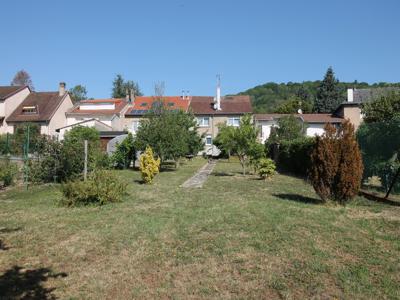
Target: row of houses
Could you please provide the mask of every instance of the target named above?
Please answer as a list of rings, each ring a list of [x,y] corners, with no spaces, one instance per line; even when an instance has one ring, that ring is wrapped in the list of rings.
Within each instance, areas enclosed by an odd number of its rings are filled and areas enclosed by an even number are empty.
[[[84,100],[74,105],[64,83],[60,83],[58,91],[48,92],[32,92],[28,86],[0,86],[0,134],[13,133],[16,126],[21,123],[30,122],[39,124],[42,134],[51,135],[63,139],[65,132],[78,125],[97,128],[104,142],[127,132],[136,133],[141,121],[159,100],[159,97],[149,96],[126,97],[119,99],[100,99]],[[246,114],[253,114],[250,96],[221,96],[219,84],[215,96],[192,96],[186,95],[161,97],[166,109],[189,111],[193,112],[198,121],[200,134],[204,134],[206,150],[210,150],[214,139],[218,133],[218,124],[226,123],[231,126],[239,126],[240,118]],[[349,89],[347,100],[341,104],[333,114],[296,114],[300,121],[307,125],[305,133],[309,136],[322,135],[326,123],[339,124],[346,119],[350,120],[357,129],[362,119],[360,105],[374,96],[372,90],[363,89],[357,90]],[[260,129],[260,142],[264,142],[268,138],[272,128],[284,114],[254,114],[254,122]]]

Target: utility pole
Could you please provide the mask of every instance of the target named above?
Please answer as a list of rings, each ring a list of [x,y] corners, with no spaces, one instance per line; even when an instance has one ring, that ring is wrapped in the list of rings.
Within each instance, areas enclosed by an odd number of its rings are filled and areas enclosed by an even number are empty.
[[[88,180],[87,179],[87,172],[88,156],[88,140],[84,140],[84,181]]]

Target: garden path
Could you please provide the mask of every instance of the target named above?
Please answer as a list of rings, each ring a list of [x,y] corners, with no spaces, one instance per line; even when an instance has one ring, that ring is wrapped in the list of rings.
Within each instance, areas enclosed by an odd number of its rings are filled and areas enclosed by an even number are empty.
[[[194,175],[182,184],[182,187],[187,188],[201,188],[209,175],[210,175],[214,168],[216,164],[216,161],[211,160],[213,161],[210,161],[206,164]]]

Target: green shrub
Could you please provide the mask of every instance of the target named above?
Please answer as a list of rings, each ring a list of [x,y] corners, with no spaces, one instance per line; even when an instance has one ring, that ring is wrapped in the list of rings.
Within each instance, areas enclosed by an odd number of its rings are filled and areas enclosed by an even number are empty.
[[[160,158],[156,159],[154,157],[153,152],[151,147],[147,147],[145,151],[140,157],[140,166],[139,166],[141,173],[142,178],[145,183],[152,183],[153,178],[159,173],[160,163]]]
[[[279,151],[278,160],[277,164],[279,169],[283,171],[292,173],[301,176],[306,176],[308,171],[311,166],[311,158],[310,160],[311,153],[315,144],[315,138],[307,137],[304,137],[289,141],[282,141],[279,147]]]
[[[93,204],[102,205],[113,202],[120,202],[126,191],[126,184],[122,182],[117,176],[110,171],[104,170],[97,170],[90,174],[89,178],[85,181],[76,180],[74,181],[70,181],[62,185],[61,189],[63,196],[61,203],[66,206],[73,206]]]
[[[111,159],[113,163],[114,166],[119,169],[125,169],[130,167],[131,163],[135,161],[136,152],[135,150],[134,143],[134,139],[131,133],[128,133],[127,137],[119,144],[116,145],[116,150],[113,154]]]
[[[261,158],[258,163],[258,173],[262,179],[263,178],[265,180],[268,178],[272,177],[276,172],[276,168],[275,164],[272,159],[266,158]]]
[[[16,163],[9,162],[11,161],[7,159],[8,160],[2,161],[0,163],[0,182],[2,182],[3,186],[8,186],[13,185],[18,173],[18,167]]]

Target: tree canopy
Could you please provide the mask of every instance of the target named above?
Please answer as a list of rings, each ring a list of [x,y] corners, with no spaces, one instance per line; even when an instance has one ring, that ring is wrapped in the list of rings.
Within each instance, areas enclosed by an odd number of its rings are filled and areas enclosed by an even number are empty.
[[[87,91],[85,86],[81,85],[77,85],[75,86],[69,90],[69,93],[71,97],[72,102],[74,103],[78,102],[82,100],[86,100],[87,98]]]
[[[28,87],[32,90],[34,90],[33,81],[32,83],[31,77],[28,72],[24,70],[19,70],[21,71],[18,71],[11,82],[11,85],[14,86],[30,86]]]
[[[364,116],[364,120],[366,123],[379,122],[389,121],[395,118],[400,117],[400,92],[393,92],[391,93],[371,102],[368,102],[362,105],[362,112]]]
[[[317,96],[314,103],[315,111],[319,113],[331,113],[338,107],[340,103],[344,101],[345,98],[342,96],[339,85],[338,86],[339,80],[335,76],[332,67],[329,67],[326,73],[324,78],[320,84],[317,90]]]
[[[133,91],[135,96],[142,96],[138,83],[130,80],[125,81],[122,75],[121,74],[117,74],[113,81],[112,96],[114,98],[125,98],[127,94],[127,91],[129,94],[132,89]]]
[[[135,146],[137,150],[144,151],[148,145],[151,147],[156,155],[164,162],[167,160],[171,160],[178,162],[179,158],[188,155],[196,155],[204,146],[201,136],[198,135],[197,130],[198,126],[194,115],[180,110],[176,111],[166,109],[161,100],[159,105],[153,105],[156,109],[147,114],[145,119],[141,121],[140,125],[136,133]]]
[[[267,83],[254,87],[239,93],[241,95],[250,95],[252,100],[253,110],[256,113],[274,113],[278,112],[278,108],[288,102],[290,102],[293,97],[300,99],[306,103],[314,104],[321,81],[315,81],[291,82],[283,83],[267,82]],[[382,82],[370,84],[365,82],[359,82],[356,80],[352,82],[338,82],[337,85],[339,89],[341,98],[346,100],[347,88],[354,88],[359,89],[364,88],[371,88],[371,89],[387,87],[400,87],[400,83],[390,83]]]

